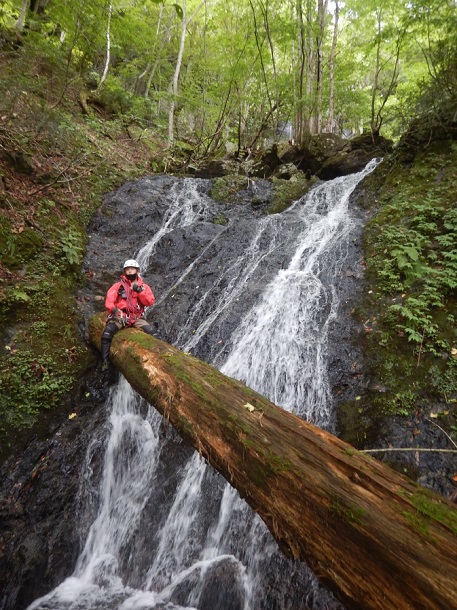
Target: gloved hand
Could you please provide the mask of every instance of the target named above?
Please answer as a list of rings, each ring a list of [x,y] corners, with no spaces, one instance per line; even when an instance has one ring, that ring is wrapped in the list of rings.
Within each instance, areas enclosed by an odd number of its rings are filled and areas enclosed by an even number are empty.
[[[134,284],[133,282],[132,289],[133,291],[139,293],[143,291],[144,290],[143,286],[139,286],[136,282]]]
[[[119,308],[115,307],[113,307],[111,311],[111,314],[114,316],[119,316],[121,312],[121,310]]]

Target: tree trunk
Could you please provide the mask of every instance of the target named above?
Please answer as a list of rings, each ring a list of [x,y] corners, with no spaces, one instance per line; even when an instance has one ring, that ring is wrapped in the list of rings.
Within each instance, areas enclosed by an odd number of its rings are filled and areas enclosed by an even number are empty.
[[[171,85],[171,89],[172,97],[169,109],[168,126],[168,147],[172,149],[175,137],[174,132],[174,125],[176,104],[179,88],[179,79],[181,68],[184,51],[187,27],[193,18],[198,12],[206,0],[202,0],[191,16],[187,19],[186,4],[186,0],[182,0],[182,23],[179,50],[174,73]]]
[[[294,96],[295,111],[294,136],[296,141],[302,143],[304,132],[303,126],[304,122],[304,79],[306,58],[305,57],[305,30],[303,18],[303,12],[302,1],[298,0],[296,6],[297,34],[297,87],[296,85],[297,92]]]
[[[451,503],[328,433],[279,408],[241,383],[225,376],[207,364],[138,330],[130,329],[116,333],[111,346],[111,359],[136,391],[164,415],[183,438],[193,445],[207,461],[227,479],[265,522],[283,550],[308,563],[317,576],[347,607],[362,610],[449,610],[457,607],[457,513]],[[99,348],[105,319],[103,315],[91,318],[89,332],[91,341]]]
[[[333,36],[331,49],[329,63],[329,106],[327,124],[327,132],[335,133],[334,125],[335,95],[335,59],[338,37],[339,9],[338,0],[334,1],[334,17]]]
[[[15,26],[16,32],[21,35],[24,29],[26,16],[27,15],[27,11],[29,8],[29,0],[22,0],[22,2],[17,21],[16,21]]]
[[[322,102],[323,80],[323,65],[324,43],[327,25],[327,12],[328,0],[318,0],[317,30],[316,47],[316,128],[319,135],[322,131]]]
[[[113,6],[113,2],[111,0],[109,4],[108,15],[107,27],[106,36],[106,57],[104,70],[97,88],[97,91],[99,91],[103,85],[106,79],[108,73],[110,62],[111,37],[110,33],[111,29],[111,22]]]

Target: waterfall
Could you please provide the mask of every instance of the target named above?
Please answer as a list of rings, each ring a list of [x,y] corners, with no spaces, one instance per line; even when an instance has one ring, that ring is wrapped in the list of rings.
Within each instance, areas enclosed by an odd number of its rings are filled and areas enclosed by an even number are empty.
[[[83,483],[90,491],[85,515],[94,515],[73,574],[51,592],[30,605],[29,610],[145,610],[149,609],[248,610],[341,609],[340,604],[318,585],[307,567],[284,557],[264,524],[231,487],[196,454],[184,446],[173,430],[164,431],[162,418],[135,394],[123,377],[111,390],[106,403],[110,413],[105,429],[88,449]],[[179,283],[194,282],[194,300],[186,321],[177,330],[173,343],[198,356],[206,340],[211,362],[224,373],[241,380],[282,407],[326,428],[332,428],[331,399],[326,360],[329,326],[338,311],[337,280],[343,266],[355,222],[348,210],[348,198],[359,181],[375,167],[374,161],[361,173],[320,184],[282,214],[265,217],[246,227],[246,246],[227,256],[220,274],[200,290],[195,275],[226,234],[223,228],[183,268],[180,276],[158,301],[166,303]],[[169,206],[160,228],[135,256],[146,269],[158,245],[167,234],[211,217],[211,199],[199,190],[197,180],[185,179],[174,182]],[[98,484],[90,466],[96,446],[104,446],[104,469]],[[254,305],[239,313],[244,292],[254,285]],[[234,330],[224,339],[207,341],[209,336],[222,336],[221,327],[233,325],[233,315],[238,315]],[[172,474],[165,476],[166,464]]]

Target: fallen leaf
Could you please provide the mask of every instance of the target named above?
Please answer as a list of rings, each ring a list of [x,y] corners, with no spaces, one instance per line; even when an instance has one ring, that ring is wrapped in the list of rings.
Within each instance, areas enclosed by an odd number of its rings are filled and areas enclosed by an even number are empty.
[[[70,420],[75,418],[76,416],[77,418],[77,413],[73,412],[74,413],[71,413],[68,417]]]

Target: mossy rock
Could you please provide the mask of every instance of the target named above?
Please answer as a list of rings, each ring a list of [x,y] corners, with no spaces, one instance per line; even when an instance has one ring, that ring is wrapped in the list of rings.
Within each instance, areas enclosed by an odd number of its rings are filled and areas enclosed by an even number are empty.
[[[233,203],[238,192],[247,188],[249,183],[248,177],[239,175],[227,175],[229,176],[224,176],[214,179],[212,188],[209,193],[214,200],[225,203]]]
[[[227,225],[229,221],[227,217],[223,214],[222,213],[216,217],[213,218],[213,223],[218,225],[225,226]]]
[[[359,196],[358,203],[367,208],[371,197],[376,211],[366,226],[363,242],[366,265],[366,294],[356,310],[356,317],[364,327],[365,374],[370,383],[356,409],[368,403],[376,406],[378,414],[406,416],[421,406],[429,405],[448,413],[441,424],[450,433],[456,417],[457,391],[457,332],[454,322],[457,318],[457,300],[455,296],[455,273],[457,222],[455,207],[455,188],[457,156],[457,145],[448,140],[431,142],[427,149],[417,151],[411,164],[405,165],[395,154],[381,164],[363,184]]]
[[[274,185],[274,194],[272,203],[265,209],[265,214],[273,214],[280,213],[292,205],[292,203],[305,195],[318,179],[314,177],[308,181],[303,172],[299,172],[293,175],[290,180],[275,178],[271,179]]]
[[[43,237],[36,231],[30,228],[26,228],[22,231],[16,234],[10,233],[3,223],[0,229],[0,234],[2,245],[0,248],[0,255],[5,266],[13,270],[20,269],[24,263],[27,263],[43,249],[44,241]]]

